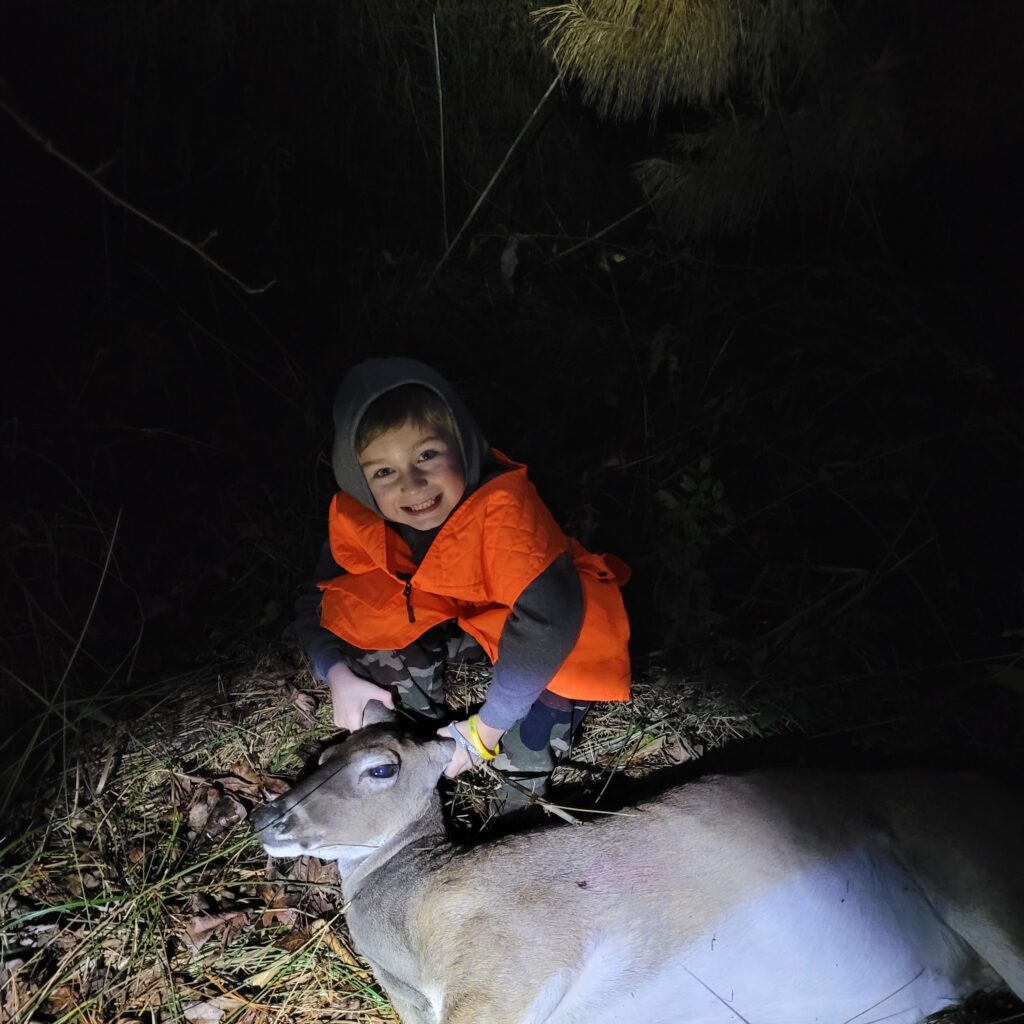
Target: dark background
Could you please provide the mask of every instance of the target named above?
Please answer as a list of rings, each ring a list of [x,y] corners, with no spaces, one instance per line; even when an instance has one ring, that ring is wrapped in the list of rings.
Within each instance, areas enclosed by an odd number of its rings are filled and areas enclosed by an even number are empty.
[[[766,730],[788,723],[870,753],[883,747],[1019,769],[1022,630],[1021,173],[1020,4],[993,0],[840,4],[825,77],[778,96],[774,113],[757,110],[742,84],[713,107],[675,107],[627,124],[598,119],[570,82],[545,107],[450,260],[434,273],[451,240],[553,78],[551,60],[517,4],[458,4],[436,9],[445,103],[446,210],[443,206],[431,7],[413,3],[227,0],[205,4],[5,0],[0,18],[3,102],[95,180],[61,163],[7,113],[0,112],[4,356],[0,373],[2,685],[11,735],[1,759],[43,751],[39,778],[79,730],[134,713],[193,674],[246,670],[272,651],[295,655],[287,632],[294,592],[312,565],[332,484],[326,462],[331,394],[346,367],[369,355],[414,355],[456,381],[495,445],[524,461],[560,520],[591,547],[621,553],[636,569],[628,594],[638,662],[756,699]],[[637,161],[670,153],[674,133],[774,122],[793,128],[774,192],[767,160],[741,171],[704,162],[699,217],[650,208],[631,173]],[[851,98],[889,127],[867,129],[874,162],[823,159]],[[97,182],[205,252],[253,290],[252,294],[97,190]],[[569,252],[632,211],[618,228]]]

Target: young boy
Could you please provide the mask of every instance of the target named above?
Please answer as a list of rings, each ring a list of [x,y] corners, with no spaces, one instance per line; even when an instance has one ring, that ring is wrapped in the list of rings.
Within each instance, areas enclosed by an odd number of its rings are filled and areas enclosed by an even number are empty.
[[[628,623],[618,588],[628,579],[628,568],[612,556],[595,556],[564,535],[528,480],[525,469],[490,447],[451,386],[427,365],[408,359],[372,359],[357,365],[345,377],[334,403],[333,467],[340,489],[329,510],[329,534],[312,585],[297,600],[297,631],[316,675],[330,686],[336,725],[353,731],[361,727],[365,705],[375,699],[392,709],[396,704],[436,720],[444,716],[443,674],[448,660],[488,660],[493,666],[492,682],[479,713],[452,725],[462,738],[445,773],[454,778],[472,764],[486,759],[534,792],[543,792],[550,773],[592,701],[629,699]]]

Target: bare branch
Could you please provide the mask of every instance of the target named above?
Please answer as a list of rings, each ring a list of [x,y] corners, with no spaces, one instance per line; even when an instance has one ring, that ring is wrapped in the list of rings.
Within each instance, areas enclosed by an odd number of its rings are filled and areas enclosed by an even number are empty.
[[[209,266],[248,294],[252,295],[264,292],[276,283],[276,278],[259,287],[248,286],[203,251],[202,247],[217,235],[215,230],[202,242],[197,244],[176,233],[111,191],[97,177],[54,146],[51,140],[45,138],[29,123],[7,104],[0,100],[0,108],[10,116],[20,128],[46,151],[90,183],[112,203],[128,211],[158,231],[168,236],[195,253]]]

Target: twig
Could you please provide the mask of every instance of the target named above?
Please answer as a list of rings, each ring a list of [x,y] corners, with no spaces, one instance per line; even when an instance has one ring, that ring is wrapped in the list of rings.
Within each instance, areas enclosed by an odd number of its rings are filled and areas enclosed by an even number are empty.
[[[178,234],[117,195],[99,181],[95,174],[88,171],[54,146],[51,140],[44,138],[41,134],[6,103],[0,102],[0,109],[7,113],[24,132],[41,145],[43,149],[90,183],[111,202],[131,213],[158,231],[168,236],[195,253],[209,266],[248,294],[253,295],[266,291],[276,283],[276,278],[259,287],[248,286],[204,252],[201,246]]]
[[[502,784],[513,788],[526,797],[529,803],[541,806],[546,813],[555,815],[574,825],[581,825],[582,821],[571,814],[563,808],[544,799],[532,791],[486,763],[481,763],[476,766]]]
[[[698,395],[697,404],[701,403],[709,383],[730,342],[735,335],[737,329],[734,327],[725,339],[719,349],[709,369],[704,382]]]
[[[541,806],[547,813],[555,815],[572,824],[579,825],[583,823],[560,807],[541,798],[535,792],[520,784],[488,763],[482,760],[464,734],[456,727],[455,723],[449,723],[446,730],[449,736],[469,754],[473,766],[482,770],[490,777],[501,784],[513,788],[526,797],[529,804]]]
[[[564,74],[560,71],[555,77],[512,143],[463,223],[456,236],[449,245],[427,280],[425,288],[429,289],[437,275],[444,269],[458,245],[474,221],[480,209],[489,197],[499,179],[527,133],[545,106],[549,98],[561,82]]]
[[[642,211],[649,209],[646,203],[638,206],[593,235],[584,239],[567,249],[555,255],[553,259],[558,260],[563,259],[601,238]]]
[[[622,761],[622,755],[625,749],[624,743],[616,754],[615,760],[611,767],[608,777],[597,798],[598,801],[602,799],[607,791]],[[627,760],[631,759],[639,749],[644,739],[644,728],[638,727],[639,733],[637,742]]]
[[[445,135],[443,94],[437,30],[436,10],[432,15],[432,24],[434,51],[435,72],[437,91],[439,126],[440,172],[443,241],[446,249],[449,245],[448,217],[446,195]]]
[[[105,762],[98,781],[94,791],[94,796],[99,797],[105,789],[111,772],[119,761],[124,748],[126,736],[126,724],[122,721],[117,724],[113,735],[108,741]]]
[[[56,687],[56,692],[60,692],[66,681],[92,621],[98,602],[103,583],[107,576],[119,530],[123,508],[119,508],[115,520],[101,572],[93,596],[91,604],[63,673]]]

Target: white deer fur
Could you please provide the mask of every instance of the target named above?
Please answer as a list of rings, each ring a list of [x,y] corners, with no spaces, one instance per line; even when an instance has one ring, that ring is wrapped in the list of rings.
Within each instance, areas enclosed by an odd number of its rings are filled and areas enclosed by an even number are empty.
[[[418,741],[391,727],[374,724],[327,752],[319,769],[283,797],[259,810],[254,819],[268,854],[285,857],[309,854],[338,861],[351,936],[407,1024],[911,1024],[1001,979],[1024,998],[1024,829],[1016,797],[980,776],[934,772],[853,776],[799,771],[710,777],[678,787],[629,813],[586,824],[534,830],[467,849],[456,848],[446,836],[436,783],[453,750],[451,740]]]

